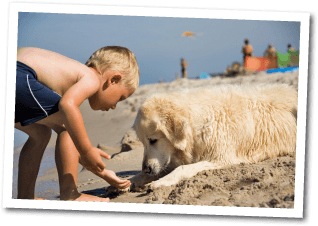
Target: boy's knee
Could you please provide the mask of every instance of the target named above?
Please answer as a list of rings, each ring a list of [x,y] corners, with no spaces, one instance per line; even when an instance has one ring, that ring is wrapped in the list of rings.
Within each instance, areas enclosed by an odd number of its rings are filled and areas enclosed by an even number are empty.
[[[64,125],[63,122],[64,121],[66,120],[64,114],[60,112],[56,112],[58,113],[53,114],[48,117],[41,120],[36,123],[36,124],[45,126],[53,130],[58,134],[66,130]]]

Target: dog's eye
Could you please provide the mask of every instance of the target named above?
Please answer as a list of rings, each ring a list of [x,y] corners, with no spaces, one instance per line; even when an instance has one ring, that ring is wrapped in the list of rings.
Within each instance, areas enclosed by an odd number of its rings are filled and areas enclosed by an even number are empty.
[[[149,141],[151,145],[155,144],[157,141],[157,139],[153,139],[149,138]]]

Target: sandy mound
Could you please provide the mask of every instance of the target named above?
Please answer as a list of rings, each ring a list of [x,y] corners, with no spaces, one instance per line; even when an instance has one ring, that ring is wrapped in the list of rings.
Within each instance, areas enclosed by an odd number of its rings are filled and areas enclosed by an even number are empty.
[[[283,208],[294,208],[295,155],[291,155],[272,159],[270,159],[257,164],[249,165],[242,164],[238,165],[234,165],[221,169],[200,172],[200,173],[191,179],[185,180],[174,186],[159,188],[148,194],[147,203],[179,204],[194,205],[232,206],[266,207]]]

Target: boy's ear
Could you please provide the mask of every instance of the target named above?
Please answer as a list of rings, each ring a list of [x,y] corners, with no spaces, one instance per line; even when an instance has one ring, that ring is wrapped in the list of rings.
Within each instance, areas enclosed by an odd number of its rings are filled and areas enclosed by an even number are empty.
[[[103,89],[104,90],[108,87],[113,84],[118,84],[122,79],[122,75],[120,74],[115,74],[113,75],[112,75],[104,82]]]
[[[122,79],[122,75],[120,74],[115,74],[111,76],[110,81],[111,84],[118,84]]]

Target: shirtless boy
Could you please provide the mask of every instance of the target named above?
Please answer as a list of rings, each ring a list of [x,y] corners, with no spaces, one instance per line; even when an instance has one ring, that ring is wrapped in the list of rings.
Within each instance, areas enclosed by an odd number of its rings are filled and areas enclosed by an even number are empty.
[[[109,155],[97,148],[93,147],[87,135],[79,107],[85,99],[89,100],[90,107],[94,110],[108,111],[110,109],[115,109],[117,103],[129,97],[137,89],[139,82],[139,68],[134,54],[126,48],[114,46],[100,48],[89,58],[85,65],[59,54],[44,49],[24,47],[17,49],[16,99],[15,112],[15,128],[24,132],[30,136],[21,151],[19,159],[18,184],[18,199],[41,199],[35,197],[34,192],[36,180],[44,151],[50,139],[52,128],[58,135],[55,153],[55,159],[58,172],[60,189],[60,200],[91,201],[107,202],[109,199],[79,193],[77,189],[77,175],[78,163],[81,163],[84,167],[105,180],[110,184],[119,188],[127,188],[130,184],[130,180],[120,180],[114,172],[106,169],[101,157],[110,159]]]

